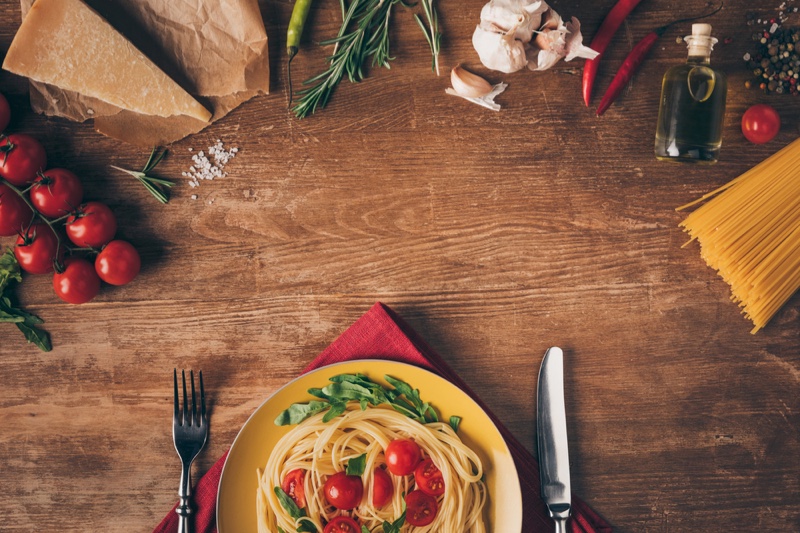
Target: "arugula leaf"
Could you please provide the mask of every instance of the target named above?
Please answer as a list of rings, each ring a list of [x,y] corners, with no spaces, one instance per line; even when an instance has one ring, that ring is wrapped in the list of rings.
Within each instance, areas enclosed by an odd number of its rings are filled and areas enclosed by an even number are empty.
[[[22,282],[21,274],[18,262],[10,247],[0,258],[0,292],[6,291],[5,290],[10,281]]]
[[[338,416],[342,414],[346,411],[346,402],[335,400],[330,403],[330,409],[323,417],[322,422],[326,423]]]
[[[347,465],[346,470],[346,475],[362,476],[365,470],[366,466],[366,453],[361,455],[350,460]]]
[[[30,323],[27,319],[23,322],[16,323],[17,328],[23,333],[27,341],[36,345],[43,351],[48,352],[52,350],[52,347],[48,333],[30,324]]]
[[[300,520],[300,524],[297,528],[297,533],[317,533],[317,530],[313,523],[308,520]]]
[[[405,521],[406,512],[405,509],[398,519],[394,522],[384,521],[383,525],[383,529],[384,533],[400,533],[402,527]]]
[[[457,432],[462,418],[458,416],[451,416],[449,420],[449,423],[454,432]]]
[[[43,320],[36,316],[14,306],[10,297],[12,281],[21,282],[22,278],[18,262],[12,251],[8,249],[0,258],[0,322],[14,323],[22,332],[27,340],[46,352],[52,351],[52,347],[48,333],[36,327],[37,324],[42,324]]]
[[[297,528],[298,533],[304,532],[309,533],[317,533],[317,530],[313,523],[308,520],[303,520],[306,516],[306,510],[299,508],[292,498],[278,486],[274,487],[274,491],[281,505],[294,521],[300,520],[300,524]]]
[[[311,401],[305,404],[295,403],[278,415],[273,423],[278,426],[298,424],[307,418],[328,408],[331,404],[320,401]]]
[[[362,524],[361,529],[361,533],[371,533],[364,524],[363,526]]]

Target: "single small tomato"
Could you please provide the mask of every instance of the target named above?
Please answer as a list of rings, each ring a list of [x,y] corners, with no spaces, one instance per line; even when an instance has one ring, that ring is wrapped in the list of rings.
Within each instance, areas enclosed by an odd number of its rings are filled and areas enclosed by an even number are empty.
[[[32,274],[45,274],[54,271],[54,262],[63,256],[63,249],[60,245],[59,240],[51,228],[43,222],[39,222],[32,225],[17,238],[14,253],[21,269]]]
[[[109,207],[102,203],[92,201],[81,205],[75,214],[68,216],[66,224],[66,232],[70,240],[79,247],[100,247],[110,242],[113,238],[117,229],[117,224],[115,216]]]
[[[297,506],[302,509],[306,506],[306,502],[304,488],[305,470],[301,469],[295,469],[289,472],[288,472],[281,485],[282,490],[289,496],[290,496]],[[118,241],[112,241],[109,246],[115,242]]]
[[[10,188],[4,184],[0,184],[0,236],[9,236],[19,234],[33,221],[34,213],[20,196]]]
[[[4,95],[0,94],[0,132],[5,131],[5,130],[10,122],[11,114],[10,106],[7,99]]]
[[[67,169],[53,168],[40,173],[35,179],[29,194],[31,202],[40,213],[49,218],[58,218],[78,208],[83,198],[83,190],[80,178]]]
[[[100,278],[107,283],[118,286],[125,285],[134,279],[138,274],[140,270],[141,264],[139,253],[131,244],[126,241],[120,240],[113,240],[106,245],[98,255],[95,261],[95,268]],[[302,478],[301,480],[301,491],[302,489]]]
[[[417,467],[414,472],[415,483],[417,488],[427,494],[434,496],[438,496],[444,494],[445,490],[445,483],[441,472],[431,459],[429,458],[422,461]]]
[[[101,281],[97,274],[93,265],[85,259],[76,257],[67,257],[63,263],[63,271],[55,273],[53,279],[54,290],[59,297],[66,302],[73,304],[81,304],[92,300],[99,292]]]
[[[11,134],[0,139],[0,175],[13,185],[20,187],[32,182],[38,173],[46,168],[47,160],[44,148],[35,138],[25,134]]]
[[[413,473],[418,464],[422,459],[422,454],[419,446],[413,440],[407,439],[396,439],[389,443],[385,451],[386,464],[389,471],[393,474],[399,476],[404,476]]]
[[[419,490],[414,490],[405,496],[405,500],[407,509],[406,514],[406,522],[413,526],[426,526],[433,522],[438,512],[438,504],[434,497]]]
[[[386,505],[391,499],[394,493],[394,487],[390,476],[382,467],[376,467],[373,473],[372,496],[372,503],[375,508],[380,508]]]
[[[361,529],[357,522],[352,518],[345,516],[339,516],[332,519],[324,528],[323,533],[360,533]]]
[[[361,478],[357,476],[348,475],[344,472],[338,472],[327,479],[324,485],[323,490],[325,497],[329,504],[341,510],[350,510],[355,508],[360,504],[363,494],[363,484]]]
[[[756,104],[747,109],[742,118],[742,131],[745,137],[750,141],[756,144],[761,144],[766,143],[773,139],[779,132],[781,124],[780,116],[774,108],[765,104]]]

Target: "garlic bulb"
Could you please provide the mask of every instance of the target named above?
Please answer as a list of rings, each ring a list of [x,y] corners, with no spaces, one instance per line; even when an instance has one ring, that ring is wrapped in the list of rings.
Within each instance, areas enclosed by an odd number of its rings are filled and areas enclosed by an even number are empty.
[[[453,91],[458,95],[469,98],[477,98],[484,97],[492,91],[492,85],[483,78],[464,69],[459,65],[451,70],[451,83]]]
[[[547,4],[541,0],[535,1],[531,3],[527,0],[496,0],[488,3],[482,8],[480,17],[482,21],[488,21],[495,31],[499,33],[507,33],[514,27],[514,38],[525,43],[531,40],[533,32],[540,27],[542,15],[548,8]]]
[[[477,26],[472,38],[473,46],[478,53],[481,61],[488,68],[507,73],[515,72],[526,66],[528,61],[523,43],[513,37],[514,28],[507,33],[499,33]]]

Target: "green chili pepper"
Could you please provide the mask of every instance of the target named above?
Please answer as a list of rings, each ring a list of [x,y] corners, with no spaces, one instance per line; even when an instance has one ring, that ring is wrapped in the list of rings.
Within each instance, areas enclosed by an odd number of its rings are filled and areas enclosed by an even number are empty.
[[[291,15],[287,31],[287,39],[286,43],[289,60],[287,68],[290,100],[288,105],[292,105],[293,93],[291,78],[291,62],[298,52],[301,37],[313,0],[296,0]]]

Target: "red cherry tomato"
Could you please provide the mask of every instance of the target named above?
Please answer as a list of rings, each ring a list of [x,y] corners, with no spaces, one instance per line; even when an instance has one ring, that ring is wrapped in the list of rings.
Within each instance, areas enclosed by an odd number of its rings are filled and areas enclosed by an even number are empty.
[[[445,493],[445,485],[441,471],[437,467],[429,457],[421,462],[415,470],[414,475],[417,488],[427,494],[434,496],[439,496]]]
[[[352,510],[360,504],[363,494],[363,484],[361,478],[357,476],[348,475],[344,472],[338,472],[327,479],[324,485],[323,491],[326,499],[329,504],[341,510]]]
[[[93,265],[85,259],[74,257],[70,257],[64,260],[64,271],[54,273],[53,282],[54,290],[59,297],[66,302],[74,304],[81,304],[92,300],[99,292],[101,281],[97,274]]]
[[[108,206],[99,202],[87,202],[79,207],[77,214],[70,215],[67,219],[66,227],[67,235],[74,244],[81,247],[100,247],[111,241],[117,229],[117,224],[115,216]]]
[[[0,236],[6,236],[15,235],[23,231],[30,223],[34,216],[33,212],[20,196],[6,185],[0,183]]]
[[[372,503],[375,508],[380,508],[387,504],[392,498],[394,492],[394,488],[390,475],[382,468],[376,467],[373,474],[372,497]]]
[[[323,533],[360,533],[361,529],[357,522],[351,518],[346,516],[339,516],[332,519],[324,528]]]
[[[407,439],[397,439],[389,443],[385,451],[385,456],[388,470],[393,474],[399,476],[403,476],[411,474],[422,459],[421,451],[418,445],[413,440]]]
[[[14,252],[21,269],[32,274],[45,274],[54,271],[54,261],[63,255],[63,250],[56,235],[47,224],[39,222],[32,225],[22,234],[17,239]]]
[[[743,114],[741,127],[744,135],[749,141],[758,144],[762,144],[771,140],[776,136],[780,129],[781,123],[780,117],[776,110],[770,106],[765,104],[758,104],[752,106]]]
[[[98,255],[95,261],[95,268],[100,278],[107,283],[119,286],[127,284],[135,278],[140,271],[141,263],[140,257],[137,251],[131,244],[126,241],[120,240],[113,240],[106,245]],[[301,476],[301,485],[300,489],[302,492],[302,470],[300,470]]]
[[[438,504],[434,497],[419,490],[415,490],[406,495],[405,500],[407,508],[406,515],[406,522],[413,526],[426,526],[433,522],[438,511]]]
[[[35,208],[43,215],[50,218],[58,218],[78,208],[83,198],[83,189],[79,178],[73,173],[65,169],[55,168],[47,170],[36,177],[33,186],[30,191],[30,199]]]
[[[11,113],[9,104],[7,100],[4,95],[0,94],[0,132],[4,131],[7,127],[10,121]]]
[[[301,469],[294,469],[287,474],[282,483],[281,487],[284,492],[293,499],[297,506],[302,509],[306,506],[306,501],[304,491],[304,486],[305,470]],[[116,242],[125,242],[123,241],[112,241],[109,246]]]
[[[31,136],[23,134],[12,134],[0,139],[0,175],[15,186],[23,186],[33,181],[37,173],[46,168],[47,160],[45,151],[41,144]]]

